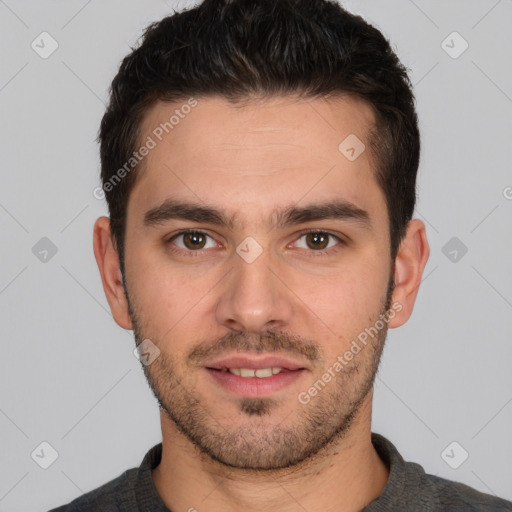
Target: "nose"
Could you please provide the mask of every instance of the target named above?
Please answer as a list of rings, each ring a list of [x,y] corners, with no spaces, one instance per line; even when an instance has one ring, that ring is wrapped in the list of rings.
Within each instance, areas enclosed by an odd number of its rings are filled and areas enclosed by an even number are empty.
[[[287,287],[283,276],[281,276],[277,265],[273,264],[266,250],[254,261],[250,262],[246,261],[236,253],[233,257],[234,261],[234,267],[228,274],[222,285],[216,308],[216,318],[218,323],[233,330],[257,333],[270,329],[283,329],[290,322],[293,312],[293,294]]]

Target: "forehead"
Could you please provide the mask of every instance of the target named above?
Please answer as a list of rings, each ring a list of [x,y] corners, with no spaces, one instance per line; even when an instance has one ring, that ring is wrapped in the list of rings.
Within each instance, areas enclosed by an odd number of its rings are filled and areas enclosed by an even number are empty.
[[[368,137],[375,120],[372,108],[363,101],[350,97],[307,99],[284,97],[234,104],[218,96],[171,102],[158,102],[149,109],[142,122],[139,143],[151,139],[153,147],[143,159],[130,200],[137,209],[154,207],[163,202],[170,196],[211,204],[232,205],[232,211],[270,213],[280,205],[288,205],[304,198],[330,200],[339,195],[362,208],[364,203],[379,202],[382,207],[383,198],[377,186]]]
[[[166,145],[172,144],[189,161],[201,159],[213,149],[218,153],[223,150],[230,160],[237,152],[249,153],[253,149],[259,151],[263,149],[281,154],[286,148],[298,154],[306,152],[313,157],[323,156],[325,160],[331,163],[338,157],[339,144],[349,136],[355,136],[362,140],[366,139],[375,122],[375,116],[371,106],[365,101],[349,96],[340,96],[333,98],[302,99],[294,96],[280,96],[269,99],[249,100],[233,103],[224,98],[214,96],[194,99],[186,98],[180,101],[170,102],[157,101],[146,113],[142,121],[140,143],[149,135],[159,147],[150,153],[144,164],[161,155]]]

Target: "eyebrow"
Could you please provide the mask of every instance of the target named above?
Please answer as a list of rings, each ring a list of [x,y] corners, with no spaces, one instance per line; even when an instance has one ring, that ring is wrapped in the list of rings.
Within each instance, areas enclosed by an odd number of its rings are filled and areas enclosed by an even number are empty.
[[[366,229],[372,229],[369,213],[346,200],[338,200],[302,206],[293,205],[274,211],[271,217],[271,228],[281,228],[319,220],[342,220],[355,223]],[[227,228],[233,230],[239,214],[228,215],[224,210],[197,203],[180,201],[170,198],[160,205],[146,212],[144,216],[143,224],[148,227],[160,225],[170,220],[177,219],[209,224]]]

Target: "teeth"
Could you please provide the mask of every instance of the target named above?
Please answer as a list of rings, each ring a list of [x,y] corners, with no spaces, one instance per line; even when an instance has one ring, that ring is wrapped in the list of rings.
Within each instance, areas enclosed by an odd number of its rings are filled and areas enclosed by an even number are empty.
[[[256,377],[261,378],[269,377],[273,375],[272,370],[272,368],[266,368],[264,369],[257,369],[255,372]]]
[[[255,377],[262,378],[270,377],[279,373],[283,371],[283,369],[279,367],[275,367],[271,368],[264,368],[253,370],[255,369],[239,368],[230,368],[226,370],[235,375],[247,378]]]

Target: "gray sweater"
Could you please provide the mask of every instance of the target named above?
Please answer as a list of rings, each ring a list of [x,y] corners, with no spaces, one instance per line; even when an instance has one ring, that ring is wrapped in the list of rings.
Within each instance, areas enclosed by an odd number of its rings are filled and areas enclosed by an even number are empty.
[[[405,461],[392,443],[380,434],[372,433],[372,444],[390,469],[389,479],[381,495],[359,512],[468,512],[473,511],[512,512],[512,503],[494,496],[480,492],[464,484],[427,474],[419,464]],[[116,478],[96,489],[79,497],[67,505],[54,509],[49,512],[171,512],[164,504],[157,492],[150,471],[160,463],[162,450],[161,442],[147,452],[139,468],[129,469]]]

